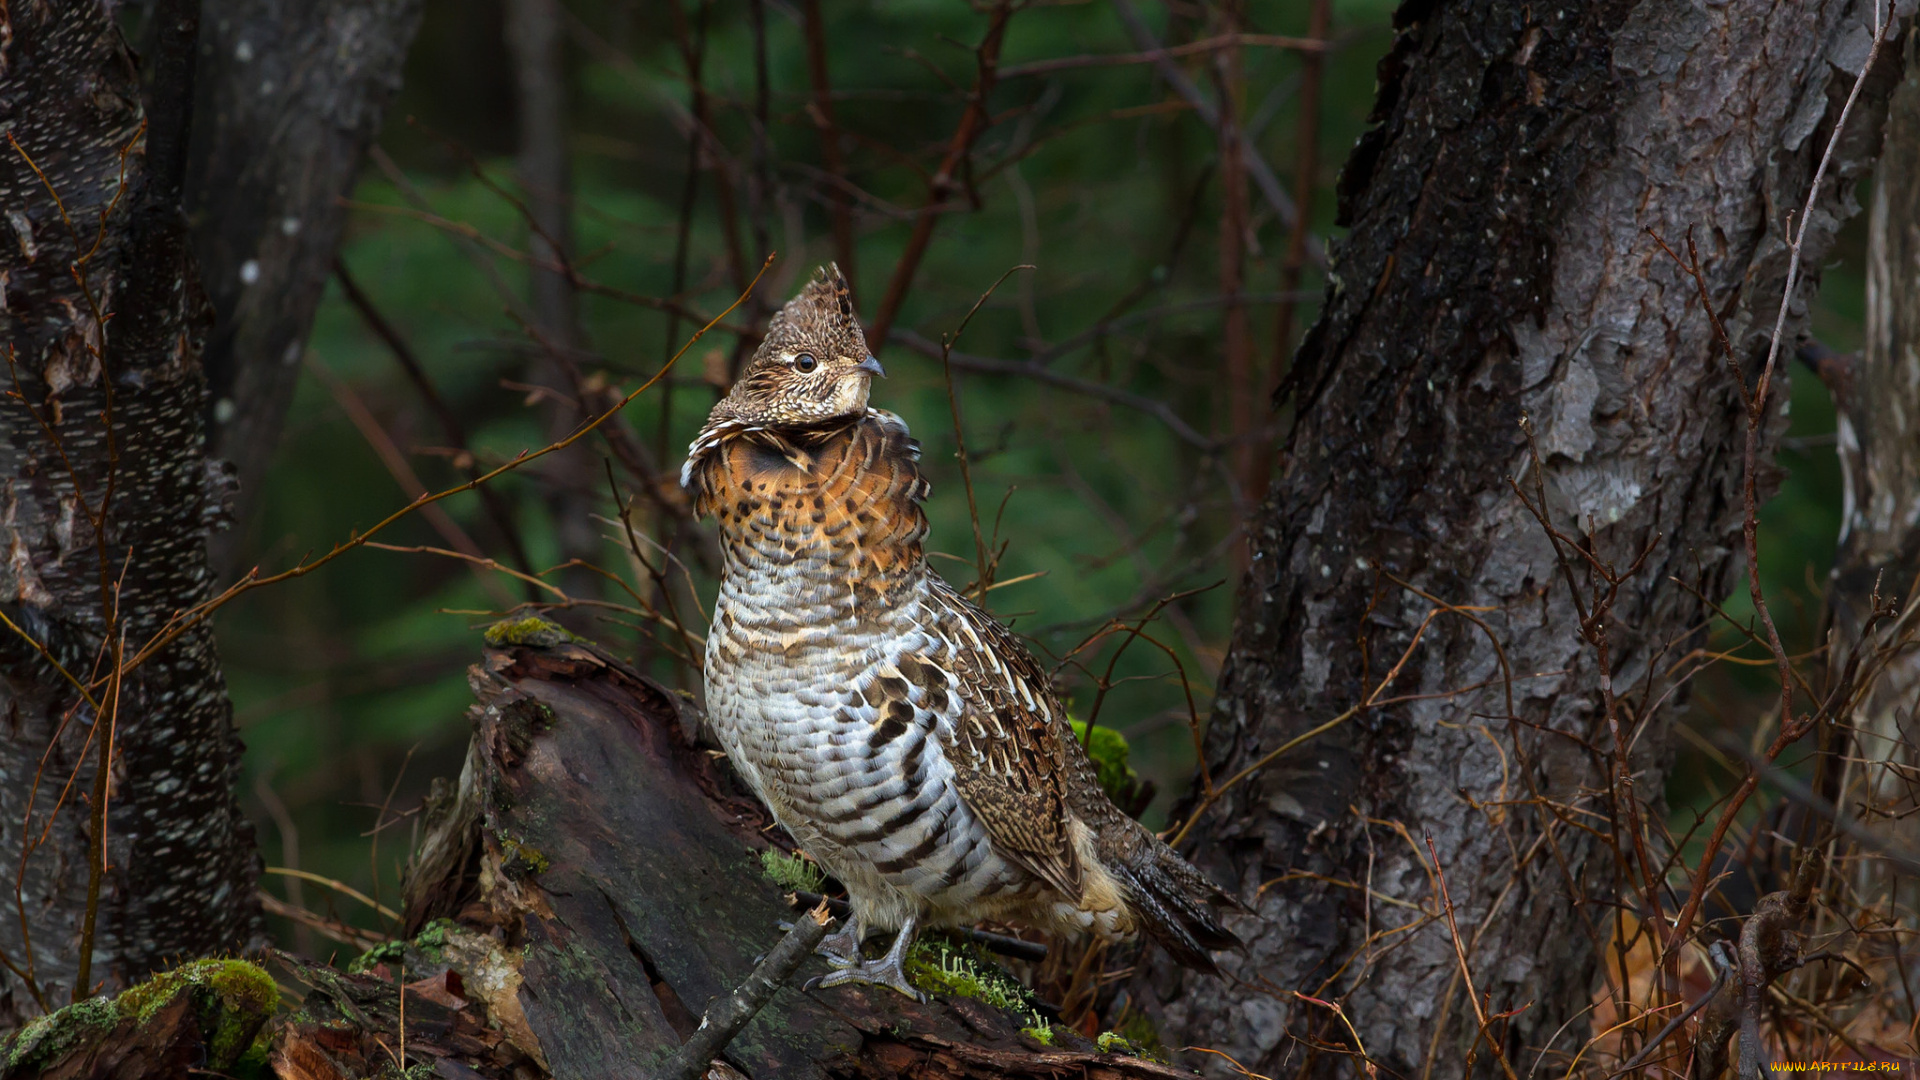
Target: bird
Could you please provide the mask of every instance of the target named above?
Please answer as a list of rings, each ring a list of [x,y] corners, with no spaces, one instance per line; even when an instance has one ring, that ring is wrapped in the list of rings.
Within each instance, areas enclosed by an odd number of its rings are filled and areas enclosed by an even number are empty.
[[[702,665],[709,724],[731,763],[798,845],[845,886],[852,914],[819,948],[832,970],[812,987],[866,982],[923,999],[904,967],[918,930],[994,921],[1117,940],[1143,931],[1188,967],[1218,974],[1212,952],[1240,945],[1221,917],[1242,905],[1109,800],[1046,672],[1016,635],[930,568],[923,551],[929,483],[919,468],[920,449],[902,418],[868,404],[872,380],[885,372],[869,348],[842,272],[828,263],[770,319],[764,338],[689,447],[681,478],[699,515],[716,519],[723,571]],[[862,943],[873,932],[895,934],[883,956],[865,959]]]

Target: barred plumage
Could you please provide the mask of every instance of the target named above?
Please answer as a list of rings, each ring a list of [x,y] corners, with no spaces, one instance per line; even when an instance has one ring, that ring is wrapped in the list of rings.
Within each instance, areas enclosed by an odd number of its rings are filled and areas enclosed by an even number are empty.
[[[715,731],[737,768],[799,843],[846,885],[856,918],[829,944],[842,969],[826,981],[876,981],[909,992],[899,961],[916,927],[995,919],[1116,937],[1144,929],[1194,968],[1215,970],[1207,950],[1237,945],[1215,913],[1234,902],[1107,799],[1042,669],[1014,635],[928,568],[922,552],[928,484],[918,470],[919,448],[898,416],[866,407],[867,383],[879,366],[867,353],[837,269],[827,268],[775,318],[751,365],[692,445],[683,475],[701,513],[719,520],[724,574],[706,654],[707,707]],[[857,946],[866,930],[900,930],[886,959],[862,963]]]

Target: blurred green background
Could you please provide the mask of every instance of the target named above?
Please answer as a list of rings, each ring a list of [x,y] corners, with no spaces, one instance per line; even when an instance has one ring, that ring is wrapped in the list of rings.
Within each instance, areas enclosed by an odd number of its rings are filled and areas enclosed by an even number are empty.
[[[1054,361],[1054,370],[1161,400],[1208,437],[1228,430],[1218,307],[1220,197],[1215,136],[1143,62],[1006,79],[988,101],[997,120],[978,146],[977,202],[944,215],[896,327],[936,341],[1014,264],[1037,267],[1007,280],[965,331],[961,352],[1023,361],[1109,317],[1202,302],[1202,307],[1139,319]],[[515,582],[436,555],[360,550],[317,574],[249,595],[223,612],[217,628],[248,756],[244,791],[270,865],[296,864],[392,903],[427,781],[457,773],[467,737],[465,667],[477,657],[478,628],[525,593]],[[989,604],[1054,660],[1113,617],[1137,617],[1161,596],[1216,585],[1175,605],[1151,630],[1179,659],[1204,718],[1230,627],[1234,506],[1217,454],[1201,454],[1147,414],[1024,379],[963,375],[961,397],[983,527],[1009,542],[999,580]],[[516,98],[500,3],[490,0],[432,0],[381,144],[445,222],[426,221],[376,169],[361,184],[342,258],[465,422],[482,465],[548,442],[548,421],[530,401],[538,351],[443,222],[467,223],[502,245],[524,249],[529,233],[514,205],[476,178],[449,142],[470,151],[495,183],[515,184]],[[677,122],[692,97],[675,29],[706,27],[704,85],[714,97],[714,134],[744,171],[753,159],[754,42],[747,0],[568,0],[567,32],[576,260],[592,280],[650,297],[670,296],[690,140]],[[282,567],[382,518],[409,498],[373,443],[384,437],[428,488],[463,480],[428,409],[363,319],[331,286],[308,350],[306,375],[246,546],[262,567]],[[944,0],[824,3],[835,107],[858,188],[856,292],[869,319],[927,192],[926,178],[960,115],[986,16]],[[770,187],[758,196],[777,261],[761,287],[775,305],[833,250],[799,4],[766,0]],[[1839,523],[1832,406],[1816,380],[1795,378],[1787,486],[1764,515],[1765,577],[1793,649],[1809,648]],[[958,557],[935,562],[957,585],[971,580],[974,550],[941,368],[895,341],[874,399],[912,424],[934,483],[930,548]],[[1388,0],[1333,2],[1312,217],[1318,235],[1333,237],[1333,182],[1373,103],[1375,65],[1392,40]],[[1138,644],[1121,659],[1098,719],[1132,737],[1136,767],[1161,787],[1149,819],[1160,820],[1194,767],[1185,692],[1168,653]],[[642,305],[582,296],[583,368],[626,390],[653,373],[695,328]],[[672,469],[718,392],[704,377],[734,343],[717,332],[693,346],[667,380],[627,410],[633,432]],[[1244,49],[1244,117],[1255,144],[1290,190],[1299,154],[1300,53],[1263,46]],[[1002,63],[1138,50],[1109,4],[1037,4],[1012,18]],[[544,461],[498,482],[537,565],[553,565],[561,549],[540,492],[569,484],[616,512],[599,443],[567,466]],[[711,170],[701,170],[689,236],[686,303],[715,314],[733,299]],[[1269,362],[1287,231],[1254,195],[1246,273],[1258,363]],[[1817,331],[1841,350],[1858,344],[1865,226],[1856,220],[1826,276]],[[1687,723],[1743,729],[1767,696],[1765,674],[1721,668],[1702,678]],[[631,617],[584,617],[588,632],[684,686],[691,676],[647,643]],[[1192,41],[1219,31],[1197,7],[1145,3],[1140,10],[1163,42]],[[1688,749],[1669,796],[1679,808],[1729,784],[1709,757]],[[1086,712],[1115,641],[1106,640],[1060,671],[1077,716]],[[1263,34],[1304,35],[1308,4],[1253,5],[1244,29]],[[445,503],[452,519],[491,554],[504,556],[473,495]],[[304,904],[376,928],[364,907],[307,884]],[[447,545],[417,516],[387,535],[394,545]],[[638,582],[624,544],[608,540],[600,565]],[[527,267],[497,256],[492,267],[524,291]],[[1179,62],[1203,86],[1215,70],[1203,55]],[[668,539],[640,500],[635,526]],[[1310,301],[1294,313],[1292,340],[1316,314]],[[614,469],[623,500],[638,481]]]

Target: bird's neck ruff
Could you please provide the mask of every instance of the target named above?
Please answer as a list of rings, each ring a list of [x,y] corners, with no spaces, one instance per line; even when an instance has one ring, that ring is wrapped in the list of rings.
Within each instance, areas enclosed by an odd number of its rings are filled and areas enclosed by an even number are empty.
[[[870,408],[861,414],[807,427],[779,426],[726,416],[713,417],[692,444],[682,478],[701,517],[713,516],[719,524],[727,573],[826,573],[841,586],[889,596],[925,576],[922,540],[928,528],[921,504],[930,487],[918,470],[919,446],[900,417]]]

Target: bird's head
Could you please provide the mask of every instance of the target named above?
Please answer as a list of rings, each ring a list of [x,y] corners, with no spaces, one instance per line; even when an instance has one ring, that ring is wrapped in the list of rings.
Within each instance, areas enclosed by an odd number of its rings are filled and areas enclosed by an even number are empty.
[[[866,410],[871,379],[885,372],[869,353],[866,339],[853,310],[848,284],[835,264],[821,267],[803,289],[771,318],[765,338],[716,412],[726,412],[734,418],[773,425],[806,425],[859,414]]]

